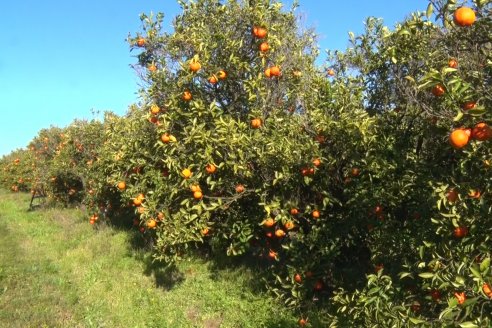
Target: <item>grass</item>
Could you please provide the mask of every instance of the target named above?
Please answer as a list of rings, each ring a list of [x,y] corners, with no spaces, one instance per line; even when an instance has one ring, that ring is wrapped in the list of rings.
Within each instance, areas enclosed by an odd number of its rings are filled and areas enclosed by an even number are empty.
[[[296,318],[288,310],[257,288],[258,284],[252,270],[245,267],[218,267],[198,258],[181,263],[176,273],[168,273],[153,264],[147,251],[131,247],[132,233],[109,227],[94,230],[80,209],[49,209],[27,212],[29,196],[0,191],[0,327],[207,327],[268,327],[297,327]]]

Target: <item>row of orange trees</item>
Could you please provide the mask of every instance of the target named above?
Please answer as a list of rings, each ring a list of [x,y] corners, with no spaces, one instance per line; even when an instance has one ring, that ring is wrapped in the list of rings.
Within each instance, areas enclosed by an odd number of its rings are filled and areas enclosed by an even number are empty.
[[[258,258],[268,290],[299,313],[299,325],[354,327],[407,326],[486,327],[492,324],[491,258],[492,207],[491,78],[491,7],[488,1],[478,0],[468,4],[439,0],[431,1],[425,13],[414,13],[393,29],[386,28],[379,19],[367,19],[365,34],[351,36],[348,51],[330,53],[326,65],[318,68],[315,32],[298,26],[294,6],[286,11],[280,2],[270,0],[238,1],[199,0],[191,2],[180,1],[182,13],[174,19],[174,32],[161,32],[162,15],[142,15],[143,31],[129,38],[131,49],[138,52],[135,68],[143,80],[140,101],[123,117],[107,113],[103,121],[77,121],[64,129],[52,128],[41,131],[25,150],[16,151],[2,159],[1,184],[17,192],[43,184],[52,200],[66,204],[83,201],[90,207],[90,223],[128,219],[146,236],[154,241],[154,258],[169,265],[189,256],[193,248],[206,249],[213,253]]]

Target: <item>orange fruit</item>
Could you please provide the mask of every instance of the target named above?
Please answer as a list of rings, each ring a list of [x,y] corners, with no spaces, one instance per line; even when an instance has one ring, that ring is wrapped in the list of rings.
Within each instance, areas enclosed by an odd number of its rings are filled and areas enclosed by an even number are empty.
[[[138,207],[139,205],[140,207],[142,203],[142,199],[136,198],[133,200],[133,204]]]
[[[276,259],[277,257],[277,253],[274,251],[270,249],[268,255],[269,258],[272,259]]]
[[[470,138],[467,131],[464,130],[466,129],[458,128],[460,129],[456,129],[450,134],[449,139],[450,144],[455,148],[458,149],[462,148],[468,144]]]
[[[277,229],[275,232],[275,236],[278,238],[282,238],[286,235],[285,231],[281,229]]]
[[[162,221],[164,218],[164,213],[162,212],[158,212],[157,216],[158,220]]]
[[[351,173],[352,176],[355,177],[359,176],[360,174],[360,169],[358,168],[352,168]]]
[[[151,114],[156,115],[160,112],[160,109],[158,105],[154,104],[152,104],[150,109],[151,113]]]
[[[492,290],[490,285],[486,283],[484,283],[482,287],[482,289],[485,294],[486,295],[490,298],[492,298]]]
[[[290,221],[289,221],[285,223],[284,226],[286,230],[292,230],[295,226],[294,222]]]
[[[265,75],[267,78],[271,78],[272,74],[271,73],[271,69],[269,68],[268,67],[265,71]]]
[[[202,236],[206,236],[208,235],[210,231],[209,228],[205,227],[206,228],[201,229],[200,234],[201,232]]]
[[[454,229],[453,235],[457,238],[461,238],[465,237],[468,233],[468,228],[464,226],[459,226]]]
[[[237,193],[241,193],[245,191],[245,189],[244,185],[240,184],[238,184],[237,186],[236,184],[235,190]]]
[[[449,60],[448,63],[448,67],[452,68],[456,68],[458,67],[458,63],[456,59],[453,58]]]
[[[328,69],[327,71],[327,75],[331,77],[335,75],[335,71],[332,69]]]
[[[152,229],[156,227],[157,223],[154,219],[149,219],[151,220],[147,221],[147,227],[150,229]]]
[[[203,197],[203,193],[199,190],[195,191],[194,190],[193,197],[196,199],[202,199]]]
[[[191,184],[190,189],[192,192],[201,191],[201,189],[199,185],[195,184],[193,185],[192,186]]]
[[[217,74],[218,79],[222,80],[226,79],[227,75],[227,74],[224,70],[220,70]]]
[[[138,47],[144,47],[146,43],[146,42],[145,38],[141,37],[138,37],[136,43]]]
[[[274,226],[275,222],[272,218],[268,218],[265,220],[264,221],[263,225],[266,227],[270,227]]]
[[[266,42],[262,42],[259,47],[260,51],[263,52],[267,52],[269,49],[269,44]]]
[[[320,280],[319,280],[315,283],[314,288],[314,290],[317,291],[321,291],[324,287],[324,285],[322,281]]]
[[[216,172],[217,168],[214,164],[211,163],[207,164],[207,165],[205,169],[208,174],[212,174]]]
[[[90,218],[90,219],[89,221],[92,226],[93,224],[94,226],[95,222],[94,218]]]
[[[270,68],[270,72],[271,76],[274,76],[279,77],[281,75],[280,68],[277,66],[273,66],[271,67]]]
[[[155,72],[157,69],[156,65],[152,64],[149,64],[151,65],[147,65],[149,66],[147,67],[150,72]]]
[[[169,143],[170,141],[170,135],[167,133],[163,134],[161,137],[161,141],[164,143]]]
[[[117,188],[122,191],[126,189],[126,185],[125,181],[120,181],[119,183],[118,181]]]
[[[261,39],[265,38],[267,35],[267,29],[263,27],[257,27],[256,25],[253,29],[253,35],[258,38]]]
[[[299,319],[298,323],[300,327],[305,327],[307,324],[307,320],[303,318]]]
[[[458,198],[458,193],[456,189],[454,188],[450,188],[446,194],[446,199],[447,197],[448,202],[454,203]]]
[[[318,219],[320,216],[320,211],[318,210],[314,210],[312,213],[312,217],[316,219]]]
[[[464,103],[463,102],[462,109],[465,110],[470,110],[475,108],[476,106],[476,102],[474,101],[468,101]]]
[[[262,120],[259,118],[255,118],[251,120],[251,127],[255,129],[256,129],[260,128],[262,124]]]
[[[199,71],[201,69],[201,65],[200,63],[195,61],[195,62],[190,63],[189,67],[191,71],[195,73]]]
[[[319,167],[321,164],[321,160],[318,158],[317,158],[312,161],[312,162],[315,167]]]
[[[183,169],[181,173],[184,178],[187,179],[191,177],[192,173],[190,169],[186,168],[184,169]]]
[[[458,301],[458,304],[463,304],[466,300],[466,296],[464,292],[458,293],[459,292],[455,292],[454,294]]]
[[[439,84],[433,87],[431,91],[434,96],[439,97],[444,95],[446,91],[445,87],[443,85]]]
[[[298,273],[294,275],[294,280],[295,282],[300,283],[302,282],[302,278],[300,274]]]
[[[468,194],[468,196],[469,198],[478,199],[481,197],[481,191],[476,189],[474,190],[470,190]]]
[[[189,90],[185,90],[183,93],[182,98],[184,101],[190,101],[192,99],[192,95],[190,91]]]
[[[298,214],[299,212],[297,208],[293,208],[290,210],[290,214],[294,216]]]
[[[471,134],[473,138],[480,141],[484,141],[488,140],[492,138],[492,130],[486,123],[482,122],[477,124],[476,124],[474,128],[473,127],[472,132]]]
[[[213,75],[208,78],[209,83],[214,84],[218,83],[218,79],[216,75]]]
[[[471,8],[462,6],[464,7],[462,7],[458,8],[454,13],[454,22],[459,26],[466,27],[464,26],[469,26],[473,25],[476,19],[476,15],[474,11]]]

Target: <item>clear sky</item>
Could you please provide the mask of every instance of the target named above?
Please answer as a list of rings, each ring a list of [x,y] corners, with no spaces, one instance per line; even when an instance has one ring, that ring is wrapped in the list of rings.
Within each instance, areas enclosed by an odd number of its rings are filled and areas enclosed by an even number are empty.
[[[166,14],[165,25],[170,30],[170,21],[180,10],[175,0],[86,0],[82,1],[38,0],[1,0],[0,5],[0,29],[2,36],[0,51],[0,156],[18,148],[25,147],[40,129],[53,125],[63,127],[76,118],[92,118],[91,110],[103,111],[110,110],[123,115],[128,106],[137,100],[138,79],[129,65],[136,61],[125,40],[128,34],[137,32],[140,28],[139,14],[160,11]],[[382,17],[387,25],[391,27],[412,11],[426,9],[427,0],[300,0],[299,13],[303,15],[308,26],[314,27],[320,36],[320,49],[344,49],[347,44],[347,31],[362,32],[364,19],[369,16]]]

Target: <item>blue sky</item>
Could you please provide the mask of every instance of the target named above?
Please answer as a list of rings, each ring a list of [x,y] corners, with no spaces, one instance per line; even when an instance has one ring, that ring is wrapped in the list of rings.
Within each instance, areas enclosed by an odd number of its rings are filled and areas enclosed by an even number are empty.
[[[76,118],[92,118],[91,110],[103,111],[110,110],[123,115],[128,106],[137,100],[138,79],[129,65],[135,62],[125,41],[128,34],[137,32],[140,28],[139,14],[160,11],[166,14],[165,23],[169,31],[171,19],[180,11],[175,0],[134,0],[130,1],[102,0],[68,1],[50,0],[5,0],[0,2],[0,29],[2,33],[2,44],[0,52],[0,109],[2,120],[0,131],[0,156],[18,148],[25,147],[40,129],[54,125],[63,127]],[[369,16],[382,17],[387,25],[391,27],[412,11],[426,9],[427,0],[346,0],[342,1],[326,0],[301,0],[298,12],[303,15],[308,26],[314,26],[320,37],[320,49],[344,49],[347,44],[347,31],[362,32],[364,19]]]

